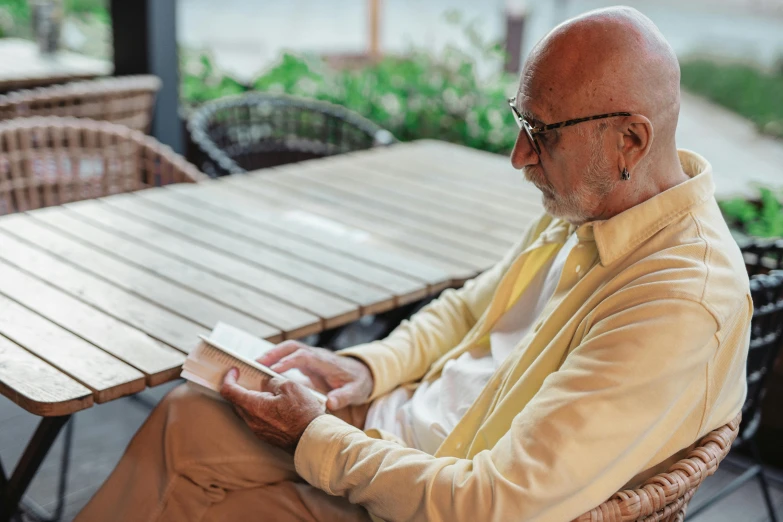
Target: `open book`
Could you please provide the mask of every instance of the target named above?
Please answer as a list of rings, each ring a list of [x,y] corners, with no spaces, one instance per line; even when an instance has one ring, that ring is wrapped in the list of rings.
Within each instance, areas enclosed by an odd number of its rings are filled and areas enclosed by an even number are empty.
[[[309,379],[297,370],[290,370],[281,375],[254,360],[275,346],[270,343],[238,328],[219,322],[208,337],[200,336],[203,341],[186,357],[181,375],[185,379],[218,393],[225,375],[233,366],[239,369],[238,383],[249,390],[260,390],[263,382],[271,377],[280,377],[305,384],[314,396],[325,403],[327,398],[322,394],[309,388]]]

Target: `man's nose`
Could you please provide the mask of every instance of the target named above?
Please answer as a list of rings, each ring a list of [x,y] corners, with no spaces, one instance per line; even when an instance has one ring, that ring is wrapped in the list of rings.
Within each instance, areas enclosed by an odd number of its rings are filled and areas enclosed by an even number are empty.
[[[539,162],[539,158],[526,135],[522,131],[518,135],[516,142],[511,154],[511,162],[513,167],[518,170],[528,166],[536,164]]]

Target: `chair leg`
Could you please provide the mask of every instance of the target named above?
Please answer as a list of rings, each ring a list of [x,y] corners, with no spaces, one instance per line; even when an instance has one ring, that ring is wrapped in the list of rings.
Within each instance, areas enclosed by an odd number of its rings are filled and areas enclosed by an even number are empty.
[[[779,522],[778,521],[775,511],[775,507],[772,501],[767,480],[765,476],[764,469],[759,450],[757,445],[755,439],[752,439],[749,445],[754,458],[756,461],[760,469],[757,475],[764,499],[769,515],[771,521],[774,522]]]

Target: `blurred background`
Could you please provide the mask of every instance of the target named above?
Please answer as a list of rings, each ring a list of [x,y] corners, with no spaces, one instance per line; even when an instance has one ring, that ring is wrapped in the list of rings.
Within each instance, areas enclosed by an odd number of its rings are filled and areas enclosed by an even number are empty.
[[[205,104],[254,91],[328,101],[354,112],[402,141],[426,138],[445,140],[496,153],[508,154],[518,133],[505,99],[514,94],[521,65],[533,45],[559,22],[583,12],[616,3],[602,0],[319,0],[0,0],[0,93],[61,83],[63,77],[55,74],[66,65],[83,72],[74,76],[81,79],[144,74],[156,75],[162,80],[149,132],[213,176],[193,133],[186,125]],[[627,0],[625,4],[639,9],[656,23],[677,52],[681,63],[683,95],[678,145],[697,151],[713,163],[720,206],[738,238],[783,238],[783,17],[783,0]],[[778,361],[765,405],[764,430],[759,434],[766,462],[783,468],[783,406],[783,362]],[[72,513],[86,501],[100,482],[99,476],[71,497]],[[0,422],[0,447],[13,431]],[[36,67],[36,74],[26,77],[19,74]],[[783,505],[783,493],[776,492],[776,501]],[[111,469],[111,459],[100,468]]]

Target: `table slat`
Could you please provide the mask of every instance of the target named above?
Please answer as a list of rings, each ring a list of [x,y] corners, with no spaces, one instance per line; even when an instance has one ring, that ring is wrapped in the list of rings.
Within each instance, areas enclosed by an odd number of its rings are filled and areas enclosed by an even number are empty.
[[[146,374],[147,385],[153,386],[179,376],[180,367],[184,361],[184,354],[158,342],[141,332],[16,268],[0,260],[0,293],[95,345]]]
[[[454,210],[438,202],[448,198],[443,193],[433,200],[422,196],[420,191],[402,191],[394,187],[397,183],[373,183],[364,171],[345,166],[337,168],[328,164],[284,175],[287,179],[303,180],[320,188],[326,187],[330,191],[343,192],[345,197],[358,200],[376,208],[381,208],[397,214],[402,213],[423,224],[445,232],[450,237],[458,238],[484,250],[493,253],[507,249],[517,237],[516,233],[510,230],[508,224],[502,225],[483,223],[465,214],[464,210]]]
[[[315,192],[293,188],[267,181],[248,183],[246,178],[234,179],[230,176],[223,182],[238,190],[266,201],[277,201],[289,210],[297,209],[330,218],[340,223],[381,236],[390,241],[414,249],[420,253],[449,264],[454,272],[458,272],[461,266],[463,273],[474,275],[492,264],[492,256],[488,254],[479,254],[440,240],[435,235],[424,235],[421,231],[403,227],[394,223],[389,219],[380,219],[370,214],[363,214],[352,209],[338,198]]]
[[[298,209],[282,209],[276,205],[259,206],[254,198],[232,189],[219,181],[209,183],[169,185],[165,192],[197,208],[209,207],[217,211],[235,215],[258,226],[267,226],[285,234],[289,234],[310,242],[320,248],[333,249],[346,255],[355,257],[385,269],[402,273],[425,282],[436,292],[450,281],[449,272],[436,266],[431,262],[412,251],[381,241],[365,232],[347,227],[334,222],[326,224],[310,221],[302,217]]]
[[[458,176],[441,177],[428,166],[418,167],[403,163],[388,164],[373,155],[356,156],[356,161],[345,165],[346,169],[357,174],[351,174],[377,186],[386,186],[388,190],[394,190],[402,194],[414,194],[425,199],[438,206],[448,207],[451,212],[458,211],[480,222],[508,228],[514,233],[519,228],[513,224],[523,220],[537,217],[541,214],[540,194],[508,197],[504,194],[497,191],[490,193],[481,190],[475,186],[462,183]],[[429,175],[421,176],[421,170],[425,170]]]
[[[260,320],[265,320],[282,331],[284,338],[297,338],[316,333],[321,330],[321,321],[319,317],[278,299],[214,275],[208,271],[186,263],[134,241],[112,233],[77,217],[69,210],[63,207],[51,207],[29,213],[30,217],[44,223],[106,252],[120,257],[125,260],[169,279],[235,309],[244,311]],[[268,341],[277,342],[276,337],[268,337]]]
[[[531,184],[520,184],[520,173],[510,165],[508,157],[500,155],[459,146],[445,142],[423,140],[401,150],[397,158],[401,161],[413,160],[422,167],[426,168],[432,166],[440,165],[439,172],[447,169],[454,172],[463,179],[471,181],[475,184],[487,183],[487,188],[494,188],[500,192],[515,195],[529,194],[534,195],[538,193],[537,189]],[[483,176],[478,176],[479,171]]]
[[[323,327],[330,328],[345,324],[359,318],[360,314],[356,304],[279,275],[256,265],[251,265],[232,256],[145,223],[138,219],[133,219],[122,213],[99,201],[86,201],[67,205],[74,214],[87,219],[92,223],[106,228],[166,253],[186,262],[204,268],[218,275],[277,296],[285,296],[307,310],[319,316],[323,322]]]
[[[0,334],[25,348],[32,353],[51,364],[89,388],[93,393],[95,402],[100,403],[143,390],[145,386],[145,379],[142,373],[75,335],[0,294]]]
[[[380,166],[386,163],[392,158],[397,166],[417,173],[426,172],[428,176],[444,183],[458,184],[487,197],[503,199],[506,205],[540,202],[540,193],[535,186],[524,181],[524,174],[510,166],[506,157],[493,154],[490,162],[475,162],[475,157],[463,157],[460,151],[452,151],[448,148],[438,145],[433,148],[415,141],[392,156],[384,156],[391,153],[388,149],[376,155],[366,157]],[[499,157],[500,163],[496,163]]]
[[[272,229],[256,224],[251,224],[235,215],[203,206],[197,208],[180,200],[172,199],[169,192],[152,190],[148,190],[135,193],[137,197],[154,204],[166,212],[172,212],[201,226],[213,228],[218,232],[232,234],[255,241],[289,255],[318,264],[322,268],[329,269],[349,278],[357,280],[362,283],[378,287],[396,296],[395,305],[400,306],[423,298],[427,292],[426,287],[421,282],[352,258],[341,253],[328,250],[297,239],[289,235],[276,233]]]
[[[26,216],[19,215],[0,221],[0,228],[74,265],[99,277],[116,286],[150,301],[175,314],[180,315],[210,330],[220,321],[232,324],[262,338],[281,339],[279,330],[267,324],[168,281],[150,272],[131,265],[73,239],[39,223]]]
[[[242,259],[252,264],[257,265],[342,298],[353,301],[365,309],[365,313],[373,314],[389,310],[395,306],[395,299],[390,293],[322,268],[294,257],[225,232],[216,230],[163,211],[143,199],[131,194],[115,196],[102,200],[106,205],[125,212],[132,216],[139,215],[151,223],[155,223],[171,232],[196,242],[207,245]]]
[[[328,201],[339,208],[350,209],[354,215],[363,214],[392,224],[395,230],[424,239],[429,243],[436,243],[439,249],[446,252],[446,248],[455,255],[463,259],[467,257],[478,261],[480,267],[485,267],[507,250],[507,246],[474,238],[459,229],[448,225],[429,222],[405,208],[383,206],[381,201],[369,199],[341,190],[325,181],[301,180],[298,174],[280,175],[255,173],[247,176],[268,191],[271,184],[289,191],[300,197],[313,197],[319,200]]]
[[[197,344],[199,334],[208,334],[209,330],[180,316],[167,311],[148,301],[136,296],[53,256],[0,230],[0,258],[83,301],[102,310],[110,315],[139,329],[156,339],[188,354]]]
[[[456,166],[446,166],[439,162],[431,163],[416,159],[390,164],[387,159],[379,155],[365,155],[357,157],[355,165],[371,169],[380,176],[406,179],[405,184],[415,185],[419,189],[426,188],[430,193],[445,192],[476,211],[487,213],[487,219],[497,219],[502,215],[509,213],[522,217],[532,214],[539,215],[542,205],[540,191],[524,180],[524,174],[520,172],[518,184],[524,185],[516,189],[505,185],[499,187],[493,186],[492,175],[485,177],[462,171]],[[422,171],[427,172],[426,176],[421,175]]]
[[[67,415],[91,407],[93,403],[92,393],[89,389],[15,343],[0,335],[0,393],[32,414],[43,416],[58,416]]]

